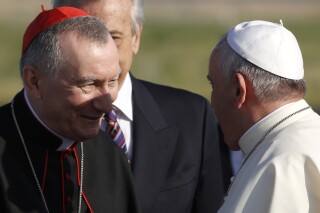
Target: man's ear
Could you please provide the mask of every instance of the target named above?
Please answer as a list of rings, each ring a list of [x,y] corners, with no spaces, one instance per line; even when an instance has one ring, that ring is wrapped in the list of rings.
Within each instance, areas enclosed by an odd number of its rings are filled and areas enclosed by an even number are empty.
[[[246,100],[247,96],[247,82],[244,76],[240,73],[236,72],[233,77],[235,79],[233,79],[236,85],[236,90],[235,99],[236,97],[235,107],[239,109],[242,107]]]
[[[136,55],[138,53],[140,44],[140,40],[143,26],[141,25],[143,24],[139,25],[138,26],[137,31],[135,35],[132,36],[132,47],[134,55]]]
[[[29,94],[33,96],[34,98],[39,99],[41,98],[41,93],[39,87],[40,72],[34,67],[30,65],[25,65],[23,68],[22,74],[22,78],[24,85],[24,86],[27,90]]]

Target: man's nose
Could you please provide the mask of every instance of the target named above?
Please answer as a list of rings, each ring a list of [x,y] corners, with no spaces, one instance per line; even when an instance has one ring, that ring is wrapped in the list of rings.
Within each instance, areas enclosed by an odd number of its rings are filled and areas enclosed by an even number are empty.
[[[93,107],[101,112],[105,113],[109,113],[112,109],[112,98],[110,93],[109,90],[103,90],[93,101]]]

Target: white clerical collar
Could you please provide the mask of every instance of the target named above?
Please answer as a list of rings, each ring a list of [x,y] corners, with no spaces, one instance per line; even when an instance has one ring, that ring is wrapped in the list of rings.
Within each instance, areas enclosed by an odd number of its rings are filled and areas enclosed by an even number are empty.
[[[66,150],[71,147],[74,143],[74,140],[71,140],[63,137],[56,133],[47,126],[39,117],[34,110],[29,100],[25,89],[24,91],[24,96],[27,104],[29,108],[35,117],[41,124],[43,126],[53,134],[62,140],[62,144],[58,147],[57,151],[62,151]]]
[[[251,153],[254,148],[260,140],[266,133],[270,128],[287,116],[291,114],[296,112],[298,110],[308,107],[308,105],[305,100],[304,101],[303,99],[296,102],[290,103],[283,106],[274,111],[260,120],[247,130],[241,137],[239,141],[239,145],[241,150],[244,154],[246,156],[250,153]],[[296,120],[299,116],[295,116]],[[286,125],[284,121],[282,125]],[[282,126],[280,125],[277,127],[279,128]]]
[[[123,84],[118,93],[117,99],[113,102],[113,105],[118,109],[131,121],[133,121],[133,117],[132,98],[132,84],[131,79],[129,73],[127,73],[124,81]]]

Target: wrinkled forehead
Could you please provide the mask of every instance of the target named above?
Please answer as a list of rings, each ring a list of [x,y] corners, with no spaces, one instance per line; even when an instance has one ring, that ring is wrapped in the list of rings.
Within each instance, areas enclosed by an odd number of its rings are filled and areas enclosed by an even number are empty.
[[[91,15],[97,16],[98,17],[103,18],[103,16],[108,16],[113,15],[118,13],[131,14],[132,5],[132,1],[130,0],[94,0],[96,1],[88,0],[83,0],[79,6],[79,7],[87,12]]]

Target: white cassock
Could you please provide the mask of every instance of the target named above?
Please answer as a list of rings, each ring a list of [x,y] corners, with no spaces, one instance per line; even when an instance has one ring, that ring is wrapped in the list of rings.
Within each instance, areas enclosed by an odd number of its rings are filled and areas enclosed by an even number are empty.
[[[302,100],[288,104],[273,112],[251,127],[241,138],[239,142],[240,147],[246,158],[242,167],[236,176],[226,197],[223,205],[218,212],[221,213],[236,213],[240,212],[255,213],[273,212],[274,213],[289,213],[320,212],[320,116],[312,110],[304,100]],[[270,133],[266,133],[271,129]]]

